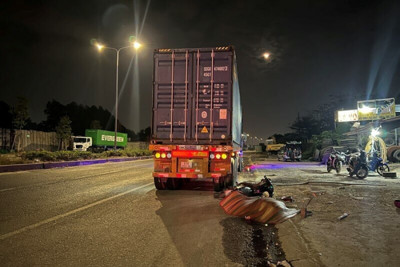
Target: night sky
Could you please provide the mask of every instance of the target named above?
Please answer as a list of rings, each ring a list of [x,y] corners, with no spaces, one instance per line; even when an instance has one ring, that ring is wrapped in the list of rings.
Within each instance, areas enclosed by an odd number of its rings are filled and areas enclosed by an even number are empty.
[[[135,35],[145,45],[134,58],[134,52],[127,50],[121,51],[120,78],[121,88],[119,118],[124,125],[136,131],[151,124],[152,54],[154,48],[210,47],[232,45],[236,47],[244,120],[244,131],[263,138],[275,133],[285,133],[298,114],[303,115],[319,106],[332,100],[331,95],[346,96],[342,108],[356,108],[356,101],[371,98],[396,97],[400,103],[400,1],[352,1],[348,0],[316,1],[183,1],[179,0],[159,1],[112,1],[100,0],[68,1],[64,0],[50,1],[33,1],[11,1],[7,4],[2,3],[0,8],[1,34],[0,48],[2,62],[0,99],[12,105],[18,96],[26,96],[29,100],[30,113],[33,120],[39,122],[45,118],[43,111],[47,102],[54,99],[64,104],[74,101],[79,104],[102,106],[113,111],[115,99],[115,54],[111,51],[98,52],[89,42],[93,38],[103,41],[106,45],[115,47],[126,46],[130,35]],[[261,57],[264,51],[271,52],[271,60],[267,62]]]

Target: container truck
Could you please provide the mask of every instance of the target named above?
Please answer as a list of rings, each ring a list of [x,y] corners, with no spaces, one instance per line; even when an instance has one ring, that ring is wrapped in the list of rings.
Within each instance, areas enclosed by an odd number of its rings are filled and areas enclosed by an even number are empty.
[[[158,190],[171,189],[178,189],[183,183],[192,179],[206,179],[213,182],[215,192],[235,185],[238,172],[241,168],[242,132],[242,114],[235,51],[231,45],[226,47],[179,49],[158,49],[154,50],[152,129],[149,149],[153,151],[154,169],[153,173],[155,186]]]
[[[114,148],[115,132],[108,131],[95,129],[85,129],[85,136],[73,136],[73,150],[85,151],[90,150],[106,150],[110,148]],[[127,133],[121,133],[117,132],[117,149],[124,149],[127,145]]]

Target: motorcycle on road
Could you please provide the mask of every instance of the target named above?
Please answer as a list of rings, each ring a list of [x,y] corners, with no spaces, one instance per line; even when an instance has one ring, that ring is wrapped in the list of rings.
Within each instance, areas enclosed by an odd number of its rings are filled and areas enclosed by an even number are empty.
[[[356,154],[351,157],[349,161],[349,164],[347,169],[351,178],[354,174],[355,175],[360,179],[364,179],[368,176],[368,172],[367,157],[366,152],[362,150],[359,154]]]
[[[384,171],[385,172],[389,172],[390,170],[389,166],[385,163],[383,163],[383,159],[381,157],[380,158],[376,152],[373,154],[372,160],[369,162],[368,167],[370,171],[376,171],[379,175],[383,176]]]
[[[327,169],[328,173],[332,171],[331,170],[335,169],[336,173],[340,173],[340,172],[345,161],[345,156],[342,152],[334,151],[330,154],[330,155],[327,162]]]

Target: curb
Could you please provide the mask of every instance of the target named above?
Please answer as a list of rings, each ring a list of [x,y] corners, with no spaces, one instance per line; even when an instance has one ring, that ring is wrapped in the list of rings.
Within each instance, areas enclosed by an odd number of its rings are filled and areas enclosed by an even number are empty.
[[[46,169],[66,167],[81,166],[97,164],[103,164],[109,162],[117,162],[132,161],[144,159],[149,159],[153,156],[141,156],[143,157],[121,158],[113,158],[105,159],[87,160],[77,161],[55,162],[38,163],[26,164],[4,165],[0,166],[0,173],[7,172],[11,172],[31,170],[40,169]]]

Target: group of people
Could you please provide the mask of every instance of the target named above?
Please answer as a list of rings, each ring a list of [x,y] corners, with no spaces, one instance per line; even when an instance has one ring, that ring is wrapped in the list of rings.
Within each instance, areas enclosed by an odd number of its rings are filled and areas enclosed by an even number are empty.
[[[286,151],[285,153],[287,157],[293,160],[294,159],[299,158],[297,157],[301,156],[301,149],[299,148],[300,149],[295,148],[292,150],[293,149],[289,147]]]

